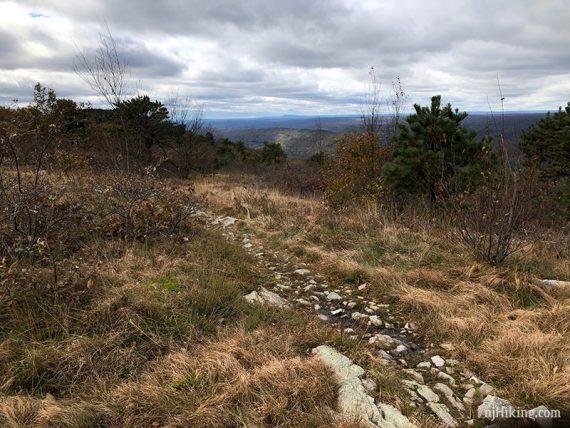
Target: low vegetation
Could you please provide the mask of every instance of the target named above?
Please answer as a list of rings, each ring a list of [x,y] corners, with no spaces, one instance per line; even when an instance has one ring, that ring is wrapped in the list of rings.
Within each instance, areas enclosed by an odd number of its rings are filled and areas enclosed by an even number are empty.
[[[358,343],[347,342],[337,330],[296,309],[283,310],[250,305],[242,297],[269,281],[250,254],[192,213],[201,206],[243,219],[243,231],[262,237],[265,244],[329,278],[334,284],[368,285],[363,293],[373,300],[394,303],[400,318],[415,322],[427,347],[444,342],[452,343],[455,356],[484,376],[504,397],[525,408],[541,404],[570,413],[570,296],[565,288],[547,292],[537,285],[537,279],[570,280],[570,231],[568,227],[568,109],[542,120],[522,137],[521,149],[527,158],[514,165],[489,137],[478,138],[463,128],[464,115],[434,96],[431,106],[417,108],[388,138],[367,128],[341,137],[333,153],[316,152],[308,161],[287,160],[281,146],[271,142],[254,151],[237,142],[219,139],[197,119],[192,123],[176,121],[162,103],[145,96],[116,100],[111,110],[98,110],[63,99],[38,84],[31,106],[0,109],[0,420],[2,426],[330,426],[338,388],[329,371],[306,354],[314,345],[335,344],[370,371],[385,389],[385,398],[409,414],[393,374],[379,369]]]

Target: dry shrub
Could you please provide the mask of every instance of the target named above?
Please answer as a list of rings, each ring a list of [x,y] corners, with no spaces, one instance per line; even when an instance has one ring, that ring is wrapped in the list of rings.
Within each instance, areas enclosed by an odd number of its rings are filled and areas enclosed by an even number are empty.
[[[537,190],[530,180],[520,176],[519,172],[511,171],[509,168],[491,177],[471,194],[463,194],[453,205],[455,219],[458,224],[458,233],[464,245],[477,259],[485,261],[493,265],[501,265],[508,256],[521,249],[526,245],[530,236],[534,236],[533,229],[537,226],[533,224],[538,212],[537,206],[538,195]]]
[[[390,150],[381,144],[377,135],[372,133],[345,134],[335,145],[335,156],[329,167],[329,177],[327,187],[325,191],[325,199],[331,206],[342,207],[355,201],[362,202],[378,202],[384,191],[382,169],[390,156]]]

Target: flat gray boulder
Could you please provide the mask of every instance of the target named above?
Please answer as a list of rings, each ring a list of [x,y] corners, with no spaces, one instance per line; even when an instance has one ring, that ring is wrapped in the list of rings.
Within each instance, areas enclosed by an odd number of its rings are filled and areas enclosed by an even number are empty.
[[[479,418],[483,419],[487,419],[493,421],[502,419],[506,419],[510,418],[513,414],[515,410],[511,403],[506,400],[496,396],[488,395],[483,401],[479,407],[477,413]]]
[[[358,421],[364,426],[386,428],[414,428],[413,424],[395,408],[385,404],[375,405],[374,399],[369,395],[361,378],[365,373],[363,368],[355,364],[348,358],[329,346],[321,345],[314,349],[312,353],[333,371],[339,384],[338,409],[342,417],[352,421]]]
[[[280,308],[284,308],[289,307],[289,302],[277,294],[266,289],[262,287],[260,291],[254,291],[244,296],[245,300],[250,303],[266,305]]]

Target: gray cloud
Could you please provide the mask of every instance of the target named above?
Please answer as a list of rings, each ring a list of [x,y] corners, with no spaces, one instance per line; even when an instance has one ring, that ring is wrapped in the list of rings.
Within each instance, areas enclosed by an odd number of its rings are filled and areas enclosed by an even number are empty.
[[[370,66],[374,66],[377,78],[387,89],[395,75],[400,75],[411,102],[423,102],[436,92],[463,108],[485,110],[489,99],[497,101],[497,72],[512,109],[553,109],[570,99],[570,57],[567,47],[570,43],[570,11],[564,0],[518,0],[444,0],[429,3],[419,0],[327,0],[251,1],[215,0],[206,2],[202,0],[157,2],[153,0],[83,0],[81,6],[70,0],[22,0],[17,3],[0,1],[0,7],[13,15],[14,26],[1,25],[0,37],[0,100],[19,91],[23,83],[39,78],[73,88],[66,91],[78,97],[93,97],[87,87],[81,85],[70,71],[76,44],[88,50],[96,47],[97,33],[109,26],[119,43],[121,54],[129,65],[134,80],[141,80],[147,90],[158,97],[175,90],[193,97],[209,111],[228,115],[250,108],[252,113],[286,112],[356,113],[368,87]],[[31,11],[39,18],[30,18]]]

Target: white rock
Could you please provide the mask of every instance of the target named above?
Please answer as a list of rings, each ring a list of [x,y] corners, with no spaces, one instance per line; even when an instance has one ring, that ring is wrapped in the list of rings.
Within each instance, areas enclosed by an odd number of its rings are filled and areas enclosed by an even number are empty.
[[[447,400],[459,411],[464,412],[465,408],[463,404],[455,397],[452,390],[446,384],[438,383],[434,385],[433,389],[438,392],[442,393]]]
[[[361,319],[368,318],[368,315],[360,313],[361,312],[353,312],[351,316],[352,319],[357,321]]]
[[[385,323],[385,328],[388,329],[394,329],[394,325],[391,323],[385,322],[384,325]]]
[[[480,386],[478,391],[481,397],[485,397],[491,393],[494,389],[491,385],[484,383],[483,382],[481,386]]]
[[[230,217],[226,217],[221,220],[221,223],[224,228],[235,224],[237,220],[236,218]]]
[[[342,416],[348,419],[367,422],[369,426],[373,426],[371,421],[380,420],[381,416],[380,412],[374,403],[374,399],[368,395],[365,388],[362,384],[361,378],[364,374],[364,370],[359,366],[352,363],[352,361],[329,346],[321,345],[313,350],[314,355],[318,358],[326,365],[332,369],[340,385],[338,400],[338,407]]]
[[[468,405],[472,405],[474,401],[474,397],[476,392],[476,389],[472,387],[472,388],[469,389],[464,396],[463,401]]]
[[[381,428],[410,428],[414,427],[407,417],[402,414],[399,410],[392,406],[384,403],[377,404],[377,407],[381,416],[380,420],[376,421],[377,425]]]
[[[408,348],[404,345],[399,345],[395,348],[394,352],[397,354],[399,354],[403,353],[408,352]]]
[[[529,418],[533,419],[541,428],[551,428],[553,424],[552,418],[543,416],[539,416],[547,413],[549,409],[546,406],[542,405],[529,410]]]
[[[501,398],[492,395],[488,395],[483,401],[481,405],[477,408],[477,414],[479,418],[492,420],[501,419],[506,419],[513,415],[515,410],[511,403]]]
[[[370,323],[375,326],[380,327],[383,325],[382,321],[378,316],[374,315],[373,315],[369,317],[369,319]]]
[[[382,334],[376,334],[370,338],[368,342],[369,344],[378,346],[384,348],[391,348],[398,345],[400,343],[388,335]]]
[[[431,357],[431,360],[436,367],[443,367],[445,364],[445,362],[443,358],[442,358],[438,355]]]
[[[325,322],[329,320],[329,319],[326,315],[320,314],[319,313],[318,317],[320,320],[325,321]]]
[[[330,311],[331,314],[336,316],[337,315],[338,315],[344,312],[345,311],[341,308],[338,309]]]
[[[335,292],[330,292],[326,297],[328,301],[333,301],[342,300],[342,298],[339,294]]]
[[[452,428],[458,426],[458,422],[451,416],[448,409],[445,405],[439,403],[427,402],[427,406],[433,413],[437,415],[440,420],[448,427]]]
[[[415,381],[420,384],[425,384],[423,376],[418,372],[412,369],[403,369],[403,372],[409,375]]]
[[[570,281],[566,281],[552,280],[547,279],[543,280],[540,280],[539,283],[546,291],[551,291],[551,290],[564,287],[565,288],[570,288]]]
[[[402,380],[402,383],[407,386],[410,391],[416,393],[420,397],[428,402],[439,402],[439,396],[435,393],[426,385],[422,385],[414,381]]]
[[[356,307],[357,303],[355,302],[348,302],[347,304],[347,308],[350,309],[354,309]]]
[[[242,246],[246,249],[249,249],[253,247],[254,246],[250,243],[247,243]]]
[[[421,362],[416,365],[416,368],[421,369],[429,369],[431,367],[431,363],[428,361],[424,361],[426,362]]]
[[[310,273],[310,271],[306,269],[298,269],[293,272],[295,274],[302,275],[306,275]]]
[[[438,372],[440,373],[437,373],[437,377],[440,379],[447,381],[450,385],[455,386],[455,379],[451,376],[446,373],[442,372]]]
[[[304,299],[300,298],[301,299],[296,299],[295,301],[302,305],[308,306],[312,305],[310,304],[312,303]]]
[[[262,287],[259,292],[253,291],[247,295],[244,296],[244,299],[250,303],[264,304],[267,305],[282,308],[288,307],[289,303],[285,299],[281,297],[277,294],[270,291]]]

